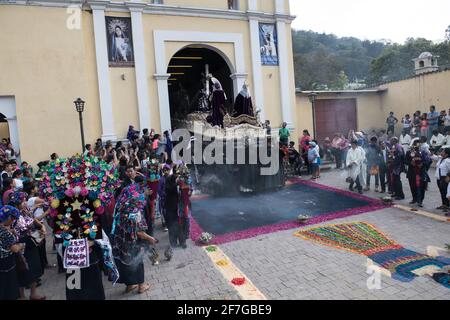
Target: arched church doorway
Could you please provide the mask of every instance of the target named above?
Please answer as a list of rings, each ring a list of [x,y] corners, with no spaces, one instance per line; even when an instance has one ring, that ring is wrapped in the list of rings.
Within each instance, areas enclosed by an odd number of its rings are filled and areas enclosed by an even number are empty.
[[[9,141],[10,140],[9,125],[5,115],[1,113],[0,114],[0,140],[1,140],[5,139]]]
[[[15,151],[20,151],[19,134],[17,119],[16,109],[15,98],[10,96],[0,96],[0,138],[2,139],[4,138],[9,139]],[[20,157],[17,159],[20,161]],[[6,134],[6,129],[8,130]]]
[[[182,49],[175,54],[170,61],[167,72],[170,76],[168,83],[168,87],[172,125],[173,130],[177,127],[178,120],[185,120],[188,114],[198,111],[200,111],[204,108],[205,98],[209,96],[213,89],[212,81],[208,81],[207,76],[209,74],[220,82],[227,97],[226,107],[231,113],[234,100],[233,83],[231,76],[231,70],[232,66],[216,51],[205,46],[190,46]]]

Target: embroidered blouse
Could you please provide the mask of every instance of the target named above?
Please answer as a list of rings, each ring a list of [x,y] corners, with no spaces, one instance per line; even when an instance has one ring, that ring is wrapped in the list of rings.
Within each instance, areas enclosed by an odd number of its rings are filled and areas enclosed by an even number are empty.
[[[12,245],[14,245],[17,241],[17,239],[15,235],[9,230],[5,227],[4,226],[0,226],[0,259],[6,258],[12,255],[13,254],[10,249]]]

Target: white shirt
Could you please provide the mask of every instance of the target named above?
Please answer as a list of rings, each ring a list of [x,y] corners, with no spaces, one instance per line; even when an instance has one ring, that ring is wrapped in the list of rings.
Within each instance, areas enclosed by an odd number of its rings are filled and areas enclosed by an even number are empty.
[[[12,150],[9,149],[5,150],[5,152],[7,160],[14,160],[18,159],[16,157],[16,153],[11,151]]]
[[[402,120],[403,128],[407,129],[410,128],[411,124],[412,120],[411,122],[411,119],[409,119],[403,118]]]
[[[357,147],[356,149],[351,148],[348,150],[347,157],[347,166],[354,162],[356,162],[357,165],[361,165],[362,163],[365,159],[365,152],[361,147]]]
[[[444,138],[444,142],[443,146],[449,146],[450,144],[450,135],[446,135]]]
[[[36,219],[40,219],[44,213],[44,210],[41,208],[37,208],[33,213],[33,214]],[[38,199],[38,197],[32,197],[27,201],[27,205],[30,210],[32,209],[35,204],[36,199]]]
[[[444,119],[444,126],[448,127],[449,125],[450,127],[450,115],[446,115]]]
[[[16,190],[22,190],[23,188],[23,181],[20,179],[15,178],[14,180],[13,178],[14,184],[15,191]]]
[[[449,184],[447,189],[447,193],[446,197],[449,198],[450,198],[450,184]]]
[[[434,134],[431,138],[430,142],[432,147],[442,146],[445,145],[446,141],[446,137],[439,133],[436,137]]]
[[[384,162],[385,164],[387,161],[387,149],[381,149],[381,152],[383,156]]]
[[[411,142],[411,136],[408,134],[404,135],[401,135],[399,140],[400,144],[403,148],[405,152],[409,151]]]
[[[436,158],[438,159],[435,176],[437,180],[440,180],[442,176],[443,177],[445,178],[450,171],[450,158],[443,159],[439,156]],[[437,159],[435,158],[437,157],[432,157],[433,160]]]

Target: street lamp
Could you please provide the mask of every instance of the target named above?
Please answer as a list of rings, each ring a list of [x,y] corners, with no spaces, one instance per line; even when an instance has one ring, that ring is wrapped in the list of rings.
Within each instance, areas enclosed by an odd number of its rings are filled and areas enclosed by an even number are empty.
[[[85,149],[85,140],[84,136],[83,119],[82,114],[84,111],[85,101],[84,101],[80,98],[78,98],[75,102],[74,100],[75,108],[79,115],[80,126],[81,136],[82,147],[83,153],[84,155]]]
[[[316,102],[318,95],[317,93],[313,92],[312,92],[308,94],[308,97],[311,103],[312,103],[312,107],[313,123],[313,135],[315,139],[316,137],[316,123],[315,108]]]

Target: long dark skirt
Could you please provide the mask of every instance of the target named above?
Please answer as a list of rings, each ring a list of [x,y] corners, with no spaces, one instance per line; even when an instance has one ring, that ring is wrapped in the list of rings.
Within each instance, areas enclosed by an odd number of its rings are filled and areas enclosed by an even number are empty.
[[[41,262],[41,264],[44,270],[42,271],[45,271],[45,269],[48,265],[47,253],[46,248],[46,240],[44,239],[39,245],[39,251]]]
[[[124,284],[128,286],[136,285],[144,283],[145,277],[144,264],[142,260],[136,264],[128,265],[124,264],[123,262],[116,258],[115,262],[119,272],[120,277],[118,283]]]
[[[25,247],[24,256],[27,262],[28,266],[28,270],[24,271],[18,271],[17,274],[20,287],[26,287],[37,281],[43,274],[43,268],[41,263],[41,259],[39,251],[39,248],[32,239],[31,236],[25,238],[20,240],[21,243],[25,243]]]
[[[73,271],[68,270],[66,274],[66,300],[105,300],[105,296],[102,278],[102,271],[100,265],[101,261],[97,252],[94,249],[90,256],[90,267]],[[76,279],[77,272],[80,276],[80,279]]]
[[[16,260],[15,255],[8,256],[10,257],[0,259],[0,301],[5,300],[17,300],[19,297],[19,284],[17,276],[16,265]]]

